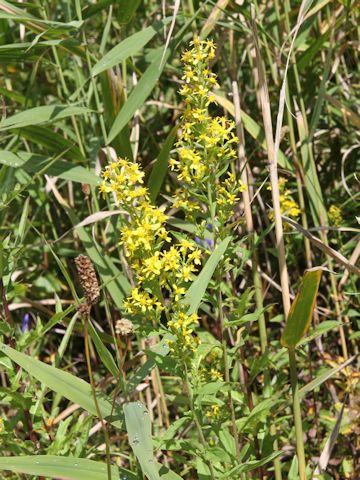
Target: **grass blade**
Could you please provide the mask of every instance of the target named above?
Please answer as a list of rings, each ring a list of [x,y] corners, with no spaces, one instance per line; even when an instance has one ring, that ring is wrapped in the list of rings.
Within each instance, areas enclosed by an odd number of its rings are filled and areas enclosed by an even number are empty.
[[[105,463],[82,458],[70,457],[64,457],[52,455],[36,455],[32,456],[26,456],[4,457],[0,458],[0,469],[10,471],[16,473],[21,473],[29,475],[44,476],[54,478],[65,478],[68,480],[107,480],[106,465]],[[121,468],[121,478],[128,480],[135,480],[137,476]],[[119,478],[119,469],[115,466],[111,466],[113,479]]]
[[[6,355],[12,360],[19,365],[32,376],[44,384],[52,390],[59,393],[72,402],[78,404],[84,409],[93,415],[97,414],[95,405],[92,394],[91,386],[85,381],[59,369],[44,363],[29,356],[17,351],[6,345],[0,343],[0,351]],[[97,399],[102,413],[105,420],[111,416],[112,412],[112,401],[105,397],[101,397]],[[122,414],[117,410],[115,404],[114,412],[115,414],[110,424],[122,429]]]
[[[209,258],[201,272],[196,279],[191,285],[183,299],[183,303],[189,305],[188,313],[190,314],[196,312],[199,306],[206,291],[208,285],[219,262],[222,256],[225,252],[231,240],[230,236],[224,239],[217,247]]]
[[[123,405],[126,427],[128,434],[130,444],[140,464],[143,473],[151,480],[160,480],[160,478],[156,464],[153,457],[153,444],[151,432],[151,423],[148,412],[145,407],[141,402],[134,402]]]
[[[163,29],[165,23],[159,21],[141,31],[134,34],[124,40],[102,57],[94,66],[92,70],[92,76],[95,76],[104,71],[120,63],[129,57],[134,55],[150,41],[157,33]]]
[[[165,55],[164,60],[162,63],[163,51],[162,47],[157,53],[153,61],[144,73],[136,86],[130,95],[128,99],[117,116],[108,135],[108,143],[111,143],[114,138],[119,134],[133,116],[136,111],[143,105],[145,101],[152,91],[162,71],[161,65],[164,65],[168,56],[168,51]]]
[[[28,109],[28,110],[18,113],[7,118],[0,123],[0,130],[6,130],[23,127],[37,125],[45,123],[54,123],[68,117],[78,115],[83,115],[90,112],[89,108],[75,106],[53,105],[51,106],[42,106]]]

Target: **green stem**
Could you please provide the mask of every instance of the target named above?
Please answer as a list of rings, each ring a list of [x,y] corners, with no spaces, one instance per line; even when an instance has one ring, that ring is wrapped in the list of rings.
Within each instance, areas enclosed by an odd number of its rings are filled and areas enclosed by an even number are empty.
[[[225,381],[230,387],[230,381],[229,362],[227,352],[227,346],[226,341],[224,338],[224,323],[223,306],[221,288],[221,278],[220,271],[218,268],[218,300],[219,316],[221,327],[221,336],[223,351],[224,361],[224,365]],[[228,392],[228,402],[231,414],[231,424],[232,432],[234,439],[236,452],[236,456],[239,464],[241,463],[241,456],[240,447],[237,428],[236,425],[236,418],[234,406],[232,398],[231,389]]]
[[[199,439],[205,451],[208,447],[206,440],[203,433],[201,425],[198,418],[197,413],[194,406],[193,397],[188,378],[188,373],[187,366],[188,365],[184,364],[185,375],[184,379],[189,401],[190,410],[191,410],[194,422],[199,435]],[[211,463],[207,459],[205,461],[209,469],[212,480],[216,480],[215,472]]]
[[[97,400],[95,383],[93,377],[91,364],[89,344],[89,339],[88,326],[89,318],[88,314],[83,315],[84,321],[84,332],[85,354],[88,372],[92,393],[95,406],[97,414],[100,420],[104,434],[106,450],[107,466],[107,474],[108,480],[111,480],[111,467],[110,448],[110,444],[109,435]]]
[[[304,449],[303,438],[302,423],[300,403],[299,390],[297,378],[296,358],[295,353],[295,349],[288,349],[289,356],[291,384],[293,396],[293,411],[295,427],[296,443],[297,456],[298,460],[299,474],[300,480],[306,480],[306,465]]]

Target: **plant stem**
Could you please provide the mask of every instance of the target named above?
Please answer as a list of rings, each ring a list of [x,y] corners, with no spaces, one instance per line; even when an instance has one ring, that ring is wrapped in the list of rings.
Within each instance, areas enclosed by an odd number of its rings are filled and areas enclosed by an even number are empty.
[[[232,86],[237,135],[239,139],[238,155],[239,165],[239,169],[241,176],[241,181],[247,188],[242,194],[244,209],[246,228],[248,235],[248,243],[252,256],[252,272],[255,294],[256,308],[261,311],[263,308],[263,294],[261,277],[258,271],[259,262],[258,253],[255,244],[255,235],[251,204],[249,181],[246,169],[247,160],[245,153],[245,140],[243,126],[241,118],[241,110],[239,90],[237,82],[234,79]],[[268,344],[265,317],[263,313],[259,316],[259,336],[261,349],[261,353],[264,355],[267,349]],[[264,394],[267,398],[271,396],[272,391],[270,373],[266,368],[264,375]],[[274,463],[275,480],[282,480],[281,465],[280,458],[275,458]],[[274,437],[273,447],[276,452],[278,449],[278,441],[276,437],[276,427],[272,423],[270,427],[270,432]]]
[[[90,382],[95,406],[97,413],[101,423],[104,434],[105,439],[107,464],[107,474],[108,480],[111,480],[111,469],[110,448],[110,444],[108,432],[97,400],[95,383],[93,377],[91,364],[89,344],[89,340],[88,325],[89,319],[88,314],[83,315],[84,323],[84,333],[85,353],[88,372]]]
[[[306,480],[306,465],[304,449],[303,438],[302,424],[300,402],[299,391],[297,377],[296,358],[295,353],[295,349],[288,349],[289,356],[291,384],[293,397],[293,411],[295,427],[296,442],[296,446],[299,472],[300,480]]]
[[[188,365],[184,364],[184,368],[185,374],[184,379],[187,392],[189,400],[189,404],[192,414],[199,436],[200,441],[205,451],[208,446],[202,430],[202,428],[198,418],[197,413],[194,406],[193,397],[188,378],[188,371],[187,366]],[[212,465],[209,461],[205,460],[206,463],[210,471],[211,479],[216,480],[215,472]]]
[[[229,362],[227,352],[227,346],[226,341],[224,338],[224,323],[223,306],[221,288],[221,277],[219,269],[218,272],[218,302],[219,316],[221,327],[221,338],[223,350],[224,360],[224,365],[225,381],[230,387],[230,381]],[[228,392],[228,402],[231,414],[231,426],[232,432],[234,439],[237,459],[240,465],[241,462],[240,447],[237,428],[236,425],[236,418],[234,406],[232,398],[231,389]]]

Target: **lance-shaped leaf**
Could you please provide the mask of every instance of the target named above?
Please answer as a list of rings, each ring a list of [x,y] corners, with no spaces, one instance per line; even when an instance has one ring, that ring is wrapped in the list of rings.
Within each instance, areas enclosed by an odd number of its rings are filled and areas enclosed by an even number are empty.
[[[95,76],[104,71],[122,62],[122,61],[135,54],[142,48],[164,27],[164,23],[160,21],[161,22],[156,22],[152,25],[130,36],[117,45],[101,58],[94,66],[92,70],[92,75]]]
[[[309,327],[311,321],[319,286],[322,270],[319,268],[314,268],[306,272],[303,278],[303,281],[299,291],[296,296],[294,301],[291,306],[286,325],[281,338],[281,344],[287,348],[294,349],[305,334]]]
[[[50,455],[35,455],[33,456],[24,456],[4,457],[0,458],[0,470],[5,470],[29,475],[44,476],[52,478],[65,478],[68,480],[108,480],[107,467],[105,463],[82,458],[70,457],[65,457]],[[120,469],[121,477],[127,480],[133,480],[138,477],[134,474],[124,469]],[[111,468],[112,477],[114,480],[119,478],[119,468],[113,465]]]
[[[79,405],[93,415],[97,415],[97,409],[94,401],[90,384],[83,380],[69,373],[44,363],[29,356],[17,351],[6,345],[0,343],[0,351],[38,380],[52,390],[59,393],[69,400]],[[122,413],[119,409],[116,404],[114,409],[112,400],[104,395],[98,395],[97,402],[104,419],[110,422],[117,428],[122,428]]]
[[[218,265],[221,258],[226,251],[228,247],[231,240],[231,236],[228,236],[218,245],[211,255],[206,264],[199,275],[196,279],[191,285],[183,299],[183,303],[189,305],[188,315],[189,314],[196,312],[200,304],[205,293],[209,283]]]
[[[125,421],[131,447],[139,462],[143,473],[151,480],[160,480],[157,466],[153,456],[153,442],[151,432],[151,423],[147,409],[141,402],[132,402],[124,405],[123,409],[124,411]]]

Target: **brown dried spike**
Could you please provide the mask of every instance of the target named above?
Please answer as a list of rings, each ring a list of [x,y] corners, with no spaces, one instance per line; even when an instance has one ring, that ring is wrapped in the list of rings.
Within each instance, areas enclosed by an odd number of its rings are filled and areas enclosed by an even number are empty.
[[[83,291],[88,305],[93,305],[99,302],[100,291],[95,269],[89,257],[84,255],[80,255],[75,258],[75,262],[81,286]]]

